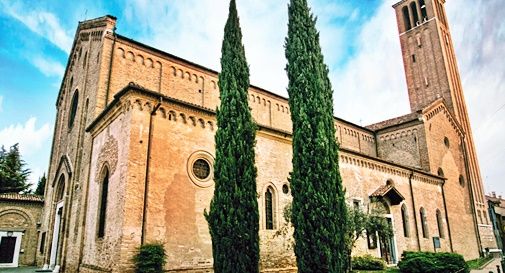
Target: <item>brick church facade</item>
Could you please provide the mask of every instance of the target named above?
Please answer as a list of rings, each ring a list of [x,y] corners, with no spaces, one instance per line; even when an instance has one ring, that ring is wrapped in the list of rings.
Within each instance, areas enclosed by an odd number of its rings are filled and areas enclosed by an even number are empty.
[[[219,103],[218,76],[217,72],[115,33],[116,17],[106,16],[79,23],[67,66],[56,104],[57,112],[39,244],[44,246],[37,258],[39,265],[61,272],[132,272],[132,257],[141,243],[160,242],[164,244],[168,257],[166,268],[169,272],[212,272],[211,240],[203,213],[208,208],[214,189],[212,179],[216,125],[215,110]],[[377,241],[373,234],[358,242],[354,255],[368,254],[383,258],[390,263],[396,263],[403,251],[451,251],[461,253],[467,259],[477,258],[484,248],[497,248],[486,211],[483,187],[444,7],[444,0],[402,0],[395,6],[412,113],[365,127],[335,117],[336,136],[340,146],[340,168],[349,203],[364,209],[369,208],[372,196],[378,199],[395,231],[394,238],[387,242]],[[258,201],[260,212],[261,266],[263,272],[290,272],[296,270],[294,254],[288,242],[290,234],[279,234],[279,230],[284,224],[283,208],[291,201],[288,178],[291,167],[291,119],[287,99],[255,86],[249,88],[249,103],[258,126],[256,152]],[[434,241],[440,242],[435,250]]]

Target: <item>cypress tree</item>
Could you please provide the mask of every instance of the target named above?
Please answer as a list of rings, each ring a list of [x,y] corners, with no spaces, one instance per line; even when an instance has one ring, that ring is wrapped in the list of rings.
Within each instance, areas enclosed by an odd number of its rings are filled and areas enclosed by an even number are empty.
[[[42,177],[39,178],[36,189],[34,193],[34,194],[39,195],[44,195],[45,188],[46,182],[46,177],[45,172]]]
[[[255,150],[254,152],[256,127],[253,121],[248,104],[249,71],[242,42],[242,37],[235,0],[230,0],[229,15],[224,31],[224,37],[222,45],[221,70],[219,75],[220,105],[217,111],[217,119],[218,129],[215,136],[216,150],[216,157],[214,167],[215,192],[210,205],[210,211],[206,216],[211,234],[214,262],[214,272],[225,273],[234,273],[238,272],[251,273],[259,273],[259,218],[256,187]]]
[[[291,0],[288,9],[288,33],[285,43],[285,54],[288,62],[286,69],[289,81],[288,89],[293,129],[293,170],[290,177],[293,200],[292,205],[292,221],[294,228],[295,252],[299,273],[345,272],[348,266],[345,244],[345,228],[347,216],[343,187],[338,165],[338,145],[335,138],[331,84],[328,77],[328,68],[324,63],[319,42],[319,34],[316,28],[316,21],[309,8],[306,0]]]

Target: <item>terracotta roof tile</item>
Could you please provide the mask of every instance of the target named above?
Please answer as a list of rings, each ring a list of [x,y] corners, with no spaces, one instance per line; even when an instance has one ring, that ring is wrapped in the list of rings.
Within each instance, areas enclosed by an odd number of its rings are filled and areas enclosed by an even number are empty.
[[[0,194],[0,200],[3,201],[19,201],[38,202],[44,202],[44,200],[43,196],[31,194],[26,194],[8,193],[2,193],[4,194]]]

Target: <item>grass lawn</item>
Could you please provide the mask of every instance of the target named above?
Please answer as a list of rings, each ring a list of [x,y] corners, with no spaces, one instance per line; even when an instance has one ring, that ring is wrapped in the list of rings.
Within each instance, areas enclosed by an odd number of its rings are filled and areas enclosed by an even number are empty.
[[[351,272],[356,273],[398,273],[400,272],[399,269],[395,268],[389,268],[385,270],[375,271],[364,271],[354,270]]]
[[[482,266],[494,258],[491,256],[487,256],[489,257],[477,258],[479,259],[470,260],[466,262],[470,269],[478,269],[482,267]]]

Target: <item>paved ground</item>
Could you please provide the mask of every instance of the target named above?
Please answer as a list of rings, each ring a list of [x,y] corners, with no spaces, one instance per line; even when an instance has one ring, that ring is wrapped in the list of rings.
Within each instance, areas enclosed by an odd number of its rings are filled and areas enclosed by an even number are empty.
[[[471,273],[496,273],[501,272],[499,273],[504,273],[504,271],[500,262],[500,259],[493,259],[484,269],[478,270],[471,270]],[[499,266],[499,272],[497,266]]]
[[[35,273],[36,267],[21,267],[17,268],[1,268],[0,271],[2,273]]]

